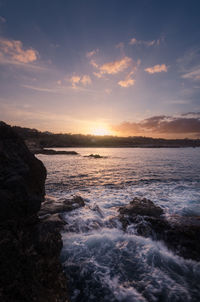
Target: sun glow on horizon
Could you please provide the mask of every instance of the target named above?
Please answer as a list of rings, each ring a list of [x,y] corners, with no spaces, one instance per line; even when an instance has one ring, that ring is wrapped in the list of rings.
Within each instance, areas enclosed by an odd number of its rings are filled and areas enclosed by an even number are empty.
[[[114,132],[113,131],[109,129],[109,127],[103,124],[98,124],[100,125],[96,125],[93,127],[91,127],[90,132],[91,135],[103,136],[106,135],[114,135]]]

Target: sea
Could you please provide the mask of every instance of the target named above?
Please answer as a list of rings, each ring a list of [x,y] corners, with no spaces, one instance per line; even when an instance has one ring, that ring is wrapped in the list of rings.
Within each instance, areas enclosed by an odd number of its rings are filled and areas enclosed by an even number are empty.
[[[200,148],[60,148],[55,150],[77,151],[79,155],[38,155],[45,165],[48,172],[46,184],[46,194],[58,199],[71,198],[76,195],[81,196],[85,201],[85,207],[61,214],[67,223],[62,233],[63,247],[61,254],[61,262],[69,280],[70,298],[72,302],[138,302],[155,301],[168,302],[189,301],[200,302],[200,263],[190,259],[185,259],[168,250],[163,241],[157,241],[137,235],[134,225],[130,225],[125,232],[118,218],[118,208],[129,203],[134,197],[147,198],[164,209],[166,218],[171,215],[192,216],[200,216]],[[91,154],[100,154],[103,158],[87,157]]]

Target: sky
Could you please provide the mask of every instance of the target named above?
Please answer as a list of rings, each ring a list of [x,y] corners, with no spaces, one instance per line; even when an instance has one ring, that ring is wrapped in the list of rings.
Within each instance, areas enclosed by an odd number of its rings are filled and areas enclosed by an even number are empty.
[[[16,125],[60,133],[107,134],[126,136],[136,135],[171,138],[200,138],[200,0],[175,0],[171,1],[143,0],[23,0],[0,0],[0,119],[12,125]]]

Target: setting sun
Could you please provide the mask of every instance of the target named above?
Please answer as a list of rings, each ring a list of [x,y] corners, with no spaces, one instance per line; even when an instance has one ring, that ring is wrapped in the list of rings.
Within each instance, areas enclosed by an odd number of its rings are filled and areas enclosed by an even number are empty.
[[[94,127],[93,127],[90,132],[93,135],[97,135],[101,136],[108,135],[113,135],[113,133],[107,126],[103,125],[98,125]]]

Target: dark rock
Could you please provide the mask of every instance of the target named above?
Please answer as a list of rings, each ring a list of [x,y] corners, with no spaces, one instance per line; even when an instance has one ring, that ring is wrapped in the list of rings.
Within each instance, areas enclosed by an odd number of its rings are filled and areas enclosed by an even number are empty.
[[[95,203],[93,206],[89,206],[90,210],[95,211],[97,213],[98,213],[99,216],[103,218],[104,216],[104,215],[100,207]]]
[[[41,216],[49,214],[53,214],[71,211],[80,207],[85,206],[85,204],[84,199],[80,196],[75,196],[71,199],[55,199],[47,197],[45,202],[42,205],[39,214]]]
[[[46,170],[43,164],[31,154],[21,138],[7,125],[1,121],[0,126],[0,221],[2,222],[9,219],[21,219],[24,217],[30,216],[37,213],[40,208],[40,205],[44,198],[45,191],[44,186],[46,175]]]
[[[119,210],[120,214],[133,215],[140,215],[145,216],[160,217],[163,213],[163,209],[158,206],[155,205],[152,201],[145,198],[141,199],[135,197],[130,203],[129,205],[119,208]]]
[[[36,217],[44,198],[45,191],[44,186],[46,175],[46,170],[42,163],[31,154],[21,138],[5,123],[1,122],[0,125],[0,273],[0,301],[9,302],[37,301],[38,302],[68,302],[66,286],[66,279],[59,261],[59,257],[62,246],[61,236],[55,227],[49,221],[41,221]]]
[[[87,156],[84,157],[97,158],[95,159],[102,158],[107,158],[98,154],[91,154]]]
[[[63,218],[61,213],[56,213],[54,214],[49,214],[45,215],[39,219],[41,220],[41,221],[47,225],[49,229],[55,230],[55,229],[60,231],[60,229],[61,231],[66,224],[67,224]]]
[[[35,150],[34,153],[35,154],[53,155],[77,155],[79,154],[75,151],[58,151],[51,149],[41,149],[39,150]]]
[[[173,250],[177,254],[187,259],[192,259],[200,262],[200,242],[198,239],[200,231],[200,217],[188,217],[176,216],[172,215],[167,220],[164,216],[160,216],[163,214],[163,210],[159,207],[153,204],[153,202],[145,199],[134,198],[132,202],[129,205],[119,208],[120,216],[119,214],[119,219],[121,222],[124,230],[126,230],[127,226],[134,223],[137,234],[146,237],[150,237],[154,240],[159,240],[164,241],[168,248]],[[146,204],[146,211],[144,208]]]

